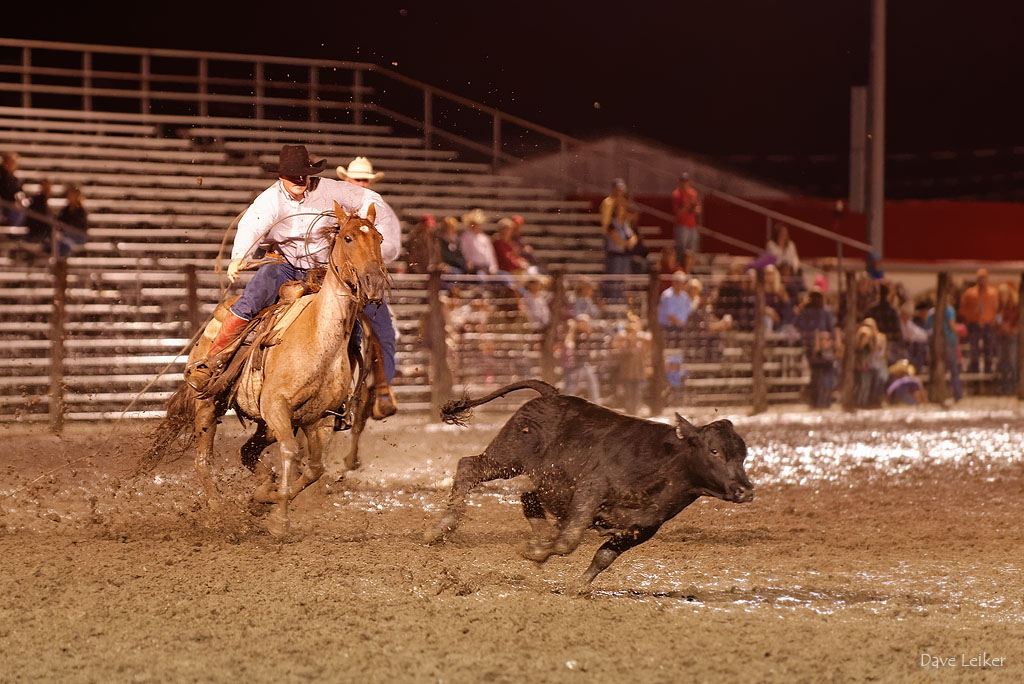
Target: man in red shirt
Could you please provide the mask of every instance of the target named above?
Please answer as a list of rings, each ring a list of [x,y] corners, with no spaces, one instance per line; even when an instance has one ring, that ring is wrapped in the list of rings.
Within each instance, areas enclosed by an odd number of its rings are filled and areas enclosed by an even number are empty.
[[[994,371],[992,363],[996,343],[995,336],[995,322],[998,309],[998,290],[989,284],[989,276],[986,269],[978,269],[976,276],[976,284],[964,291],[961,297],[959,311],[967,325],[970,352],[967,372],[976,373],[979,369],[979,345],[984,359],[984,373]]]
[[[696,253],[699,249],[699,234],[697,227],[702,208],[701,198],[691,182],[689,173],[683,171],[677,186],[671,194],[673,211],[675,223],[674,228],[674,240],[678,263],[684,263],[686,252]]]

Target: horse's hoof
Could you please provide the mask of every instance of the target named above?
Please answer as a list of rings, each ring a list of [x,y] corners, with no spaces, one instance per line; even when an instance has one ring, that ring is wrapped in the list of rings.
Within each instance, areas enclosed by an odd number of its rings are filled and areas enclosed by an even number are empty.
[[[289,528],[287,512],[281,511],[279,506],[275,506],[267,516],[266,521],[266,528],[268,533],[276,539],[281,540],[285,539],[288,534]]]
[[[266,481],[255,489],[252,496],[252,500],[257,503],[261,503],[266,504],[275,503],[276,489],[272,481]]]

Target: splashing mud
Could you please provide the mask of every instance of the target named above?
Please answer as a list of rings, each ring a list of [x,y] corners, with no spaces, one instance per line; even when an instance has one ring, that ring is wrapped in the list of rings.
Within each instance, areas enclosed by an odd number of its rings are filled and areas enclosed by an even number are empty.
[[[247,501],[254,481],[234,456],[245,435],[226,421],[218,445],[217,477],[227,506],[215,516],[203,504],[188,458],[165,464],[147,477],[129,477],[141,443],[136,428],[72,426],[63,440],[18,426],[0,429],[11,449],[0,463],[0,667],[4,681],[332,680],[375,681],[559,681],[584,677],[597,681],[731,681],[916,680],[935,676],[1013,681],[1024,675],[1020,512],[1024,506],[1024,422],[1016,405],[945,410],[730,416],[749,444],[748,471],[758,490],[756,502],[742,506],[702,499],[664,526],[653,540],[623,555],[583,597],[569,590],[602,540],[590,535],[576,553],[538,567],[518,555],[528,529],[517,502],[524,481],[495,482],[472,497],[465,522],[447,545],[425,546],[421,534],[438,515],[458,458],[480,452],[500,426],[504,414],[482,415],[466,430],[402,417],[369,427],[362,470],[345,474],[340,467],[346,436],[336,438],[327,475],[295,501],[291,534],[283,544],[263,533],[263,508]],[[965,664],[982,652],[1005,660],[980,670]],[[941,668],[922,664],[924,655],[943,656]]]

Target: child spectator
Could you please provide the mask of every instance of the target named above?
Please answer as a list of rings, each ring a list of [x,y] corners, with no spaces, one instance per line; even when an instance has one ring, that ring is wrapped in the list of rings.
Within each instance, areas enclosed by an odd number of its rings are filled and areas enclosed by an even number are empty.
[[[967,325],[967,337],[969,345],[969,353],[968,372],[975,373],[979,371],[979,355],[983,356],[985,373],[991,372],[993,368],[992,362],[995,355],[995,346],[996,328],[995,321],[998,304],[998,295],[996,289],[989,284],[989,275],[987,269],[979,269],[976,274],[976,283],[961,295],[959,311]]]
[[[549,295],[544,290],[544,284],[539,277],[531,277],[526,280],[525,287],[520,292],[522,309],[534,331],[539,332],[546,330],[550,322],[550,315]]]

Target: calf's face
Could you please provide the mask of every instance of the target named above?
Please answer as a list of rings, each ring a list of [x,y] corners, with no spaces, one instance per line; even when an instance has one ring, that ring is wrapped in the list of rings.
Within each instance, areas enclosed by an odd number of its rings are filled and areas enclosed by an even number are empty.
[[[747,451],[746,445],[729,420],[719,420],[699,428],[695,427],[677,414],[676,437],[680,448],[688,451],[689,478],[700,494],[738,503],[753,501],[754,488],[743,467]]]

